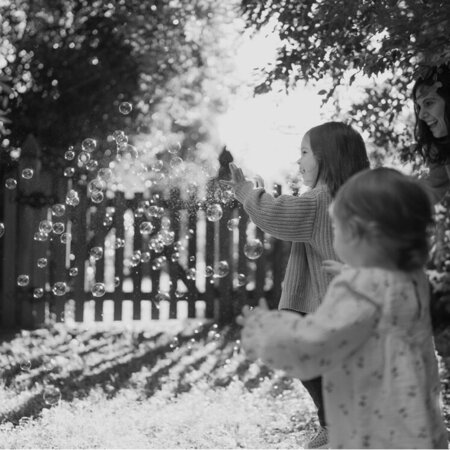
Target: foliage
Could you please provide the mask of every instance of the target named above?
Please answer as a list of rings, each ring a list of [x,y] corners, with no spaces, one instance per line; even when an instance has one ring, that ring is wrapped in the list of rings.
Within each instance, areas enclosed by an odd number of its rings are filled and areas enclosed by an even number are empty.
[[[148,133],[157,128],[162,133],[196,131],[205,127],[205,118],[222,109],[226,90],[211,90],[209,83],[227,73],[227,48],[220,44],[222,38],[212,39],[216,35],[223,36],[230,26],[233,9],[231,3],[227,6],[218,1],[197,0],[193,2],[185,0],[160,1],[114,0],[109,2],[78,0],[59,2],[48,0],[28,1],[4,1],[0,5],[2,43],[0,50],[2,80],[6,78],[13,91],[2,90],[2,103],[8,98],[9,138],[3,141],[3,146],[20,146],[29,133],[34,134],[46,150],[56,149],[59,154],[70,145],[78,143],[86,137],[93,137],[100,141],[115,129],[124,130],[127,134]],[[125,116],[119,112],[120,102],[130,102],[133,106],[131,113]],[[221,71],[214,68],[217,60],[222,62]],[[196,140],[204,139],[206,132]]]
[[[282,80],[288,87],[300,80],[314,83],[324,78],[330,79],[331,87],[320,92],[324,95],[324,101],[331,99],[339,85],[353,83],[357,76],[375,77],[383,75],[383,79],[377,78],[373,86],[368,87],[365,100],[351,110],[348,116],[359,123],[360,128],[369,132],[373,142],[384,149],[404,147],[411,138],[411,128],[399,127],[395,119],[401,114],[410,96],[409,88],[416,66],[421,63],[438,65],[450,61],[450,38],[448,31],[450,24],[450,11],[445,1],[403,0],[349,0],[344,3],[336,0],[285,0],[279,1],[241,0],[241,7],[246,17],[248,26],[258,29],[271,25],[282,40],[274,66],[265,69],[266,79],[255,91],[262,92],[270,89],[275,80]],[[406,159],[411,159],[414,155],[406,153]]]

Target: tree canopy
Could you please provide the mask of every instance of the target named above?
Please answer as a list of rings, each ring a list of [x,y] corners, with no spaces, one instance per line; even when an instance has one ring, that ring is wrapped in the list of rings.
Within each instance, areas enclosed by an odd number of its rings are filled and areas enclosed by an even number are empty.
[[[337,0],[241,0],[241,7],[249,27],[258,30],[266,26],[272,26],[282,40],[276,60],[272,66],[265,68],[265,80],[254,91],[258,93],[269,90],[275,81],[283,81],[288,89],[299,81],[314,82],[328,77],[331,81],[331,88],[323,92],[324,100],[332,99],[336,88],[343,83],[352,83],[357,75],[376,76],[385,74],[384,83],[368,88],[367,98],[353,108],[349,117],[359,122],[360,127],[369,131],[375,144],[384,147],[389,144],[404,146],[408,138],[408,130],[395,128],[395,120],[410,97],[409,84],[414,77],[414,73],[419,64],[440,65],[450,61],[450,10],[445,0],[349,0],[344,2]]]
[[[62,154],[68,146],[81,142],[86,137],[104,139],[107,134],[119,129],[131,134],[150,133],[157,127],[168,133],[195,131],[200,140],[206,135],[203,121],[222,109],[226,96],[226,85],[219,89],[212,88],[213,80],[222,78],[229,68],[227,64],[227,48],[220,45],[224,32],[223,28],[231,24],[230,7],[218,1],[194,0],[149,1],[131,0],[112,0],[108,2],[80,0],[57,2],[50,0],[29,1],[25,0],[9,1],[0,2],[0,32],[3,40],[0,46],[0,92],[1,96],[3,147],[10,149],[21,145],[28,134],[35,135],[44,149]],[[129,102],[133,109],[126,115],[118,110],[122,102]],[[221,61],[221,71],[217,69],[217,61]]]

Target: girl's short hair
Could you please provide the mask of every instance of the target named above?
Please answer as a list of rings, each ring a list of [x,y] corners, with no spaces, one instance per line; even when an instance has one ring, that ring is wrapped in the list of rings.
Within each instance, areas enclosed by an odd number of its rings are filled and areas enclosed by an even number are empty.
[[[412,92],[414,102],[415,118],[414,136],[417,144],[416,149],[427,161],[436,162],[444,162],[450,155],[450,136],[442,138],[434,138],[429,127],[423,120],[419,119],[419,108],[416,102],[417,91],[422,86],[431,86],[438,82],[442,84],[436,91],[438,95],[442,97],[445,103],[445,121],[449,130],[450,128],[450,69],[447,65],[437,66],[424,66],[420,66],[416,74],[416,80]]]
[[[366,170],[350,178],[339,190],[334,201],[333,214],[343,225],[352,222],[358,234],[372,240],[381,246],[382,250],[392,257],[399,270],[408,271],[419,269],[425,265],[429,256],[429,236],[430,228],[433,223],[433,206],[425,189],[419,181],[390,168],[378,168],[371,170]]]
[[[318,179],[321,179],[327,186],[332,197],[334,197],[340,186],[352,175],[370,166],[365,144],[360,134],[349,125],[341,122],[328,122],[312,128],[306,133],[309,135],[312,152],[317,160],[319,165]]]

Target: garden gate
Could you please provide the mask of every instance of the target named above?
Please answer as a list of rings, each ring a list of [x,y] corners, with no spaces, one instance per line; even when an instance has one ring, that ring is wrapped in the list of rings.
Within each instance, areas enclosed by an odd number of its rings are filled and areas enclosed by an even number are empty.
[[[35,139],[30,135],[24,144],[18,164],[8,169],[2,168],[3,181],[1,210],[4,233],[0,243],[2,247],[0,312],[2,328],[24,327],[35,328],[51,321],[68,322],[123,320],[146,320],[163,318],[198,317],[213,318],[221,323],[230,322],[245,304],[255,304],[263,296],[273,305],[279,298],[284,267],[289,244],[265,235],[251,223],[242,208],[231,198],[222,205],[223,215],[220,220],[212,221],[206,217],[207,202],[197,199],[193,193],[186,201],[175,188],[166,194],[150,190],[128,197],[122,192],[109,192],[102,202],[94,203],[87,190],[89,177],[75,178],[56,176],[50,162],[45,160]],[[263,241],[264,250],[261,257],[251,260],[244,253],[244,246],[250,236]],[[77,206],[65,205],[65,212],[52,210],[52,205],[63,204],[70,189],[75,189],[79,194]],[[219,159],[222,171],[226,171],[231,155],[224,150]],[[166,245],[161,246],[153,237],[165,229]],[[34,171],[32,177],[25,177],[27,168]],[[160,207],[167,213],[162,218],[158,212]]]

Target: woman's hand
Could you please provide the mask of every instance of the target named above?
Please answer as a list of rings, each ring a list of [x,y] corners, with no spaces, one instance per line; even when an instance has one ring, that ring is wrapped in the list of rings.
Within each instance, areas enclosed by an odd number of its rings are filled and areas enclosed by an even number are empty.
[[[336,275],[340,274],[345,267],[345,264],[342,263],[338,261],[332,260],[324,260],[322,263],[322,270],[327,273],[332,275]]]

